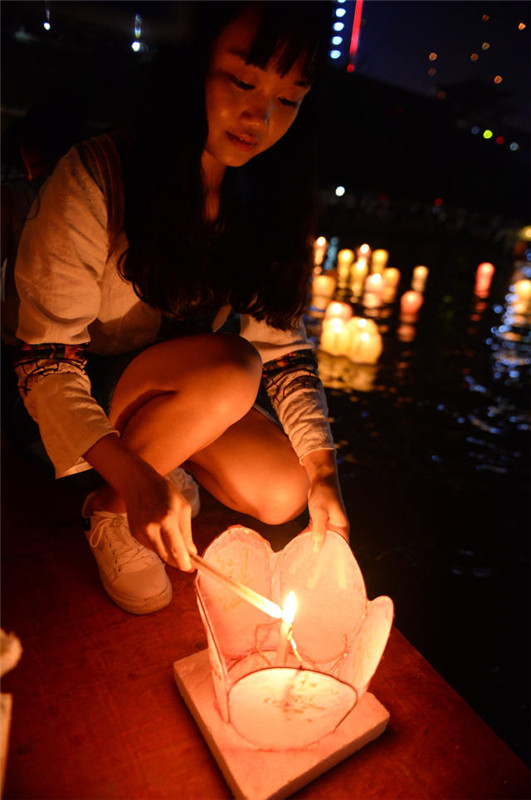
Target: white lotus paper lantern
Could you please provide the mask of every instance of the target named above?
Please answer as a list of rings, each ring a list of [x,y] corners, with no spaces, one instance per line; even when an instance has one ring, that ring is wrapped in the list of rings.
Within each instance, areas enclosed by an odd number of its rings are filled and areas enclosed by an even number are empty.
[[[393,603],[387,596],[368,601],[363,577],[347,542],[337,533],[329,532],[320,553],[314,553],[310,532],[299,535],[277,554],[273,552],[268,542],[257,533],[241,526],[233,526],[216,538],[203,555],[207,563],[281,606],[290,592],[295,593],[297,609],[293,620],[288,657],[284,666],[276,666],[282,624],[247,602],[207,573],[199,573],[196,579],[198,603],[207,634],[212,677],[219,714],[244,740],[263,750],[300,749],[311,745],[334,731],[351,711],[367,689],[383,654],[392,627]]]

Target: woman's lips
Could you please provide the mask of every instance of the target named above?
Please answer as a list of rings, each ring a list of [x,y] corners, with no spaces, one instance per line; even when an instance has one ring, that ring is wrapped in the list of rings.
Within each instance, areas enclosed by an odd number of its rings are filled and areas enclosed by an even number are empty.
[[[236,135],[228,131],[227,130],[227,135],[232,143],[237,147],[243,150],[248,151],[254,148],[259,144],[258,140],[253,137],[248,136],[244,135]]]

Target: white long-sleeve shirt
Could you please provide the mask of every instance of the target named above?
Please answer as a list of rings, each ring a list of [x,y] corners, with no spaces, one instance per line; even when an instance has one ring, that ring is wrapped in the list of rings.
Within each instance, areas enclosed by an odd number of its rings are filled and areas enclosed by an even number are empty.
[[[59,477],[90,468],[82,455],[102,437],[116,431],[92,394],[81,351],[109,355],[129,352],[155,342],[161,321],[161,313],[138,298],[130,282],[125,281],[118,272],[118,259],[128,246],[124,232],[110,255],[108,229],[109,173],[98,163],[103,147],[112,159],[119,159],[111,139],[105,135],[68,151],[46,182],[28,219],[20,242],[15,272],[20,304],[17,338],[24,342],[17,368],[19,387],[27,409],[39,426],[42,441]],[[243,314],[240,334],[256,347],[262,358],[267,391],[280,421],[300,460],[311,451],[335,448],[327,418],[326,398],[302,323],[294,330],[282,331]],[[217,329],[230,310],[227,306],[219,312],[212,328]]]

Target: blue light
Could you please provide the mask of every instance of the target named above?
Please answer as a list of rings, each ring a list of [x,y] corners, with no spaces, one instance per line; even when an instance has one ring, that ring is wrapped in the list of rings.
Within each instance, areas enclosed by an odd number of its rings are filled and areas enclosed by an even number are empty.
[[[51,29],[51,26],[49,22],[47,21],[46,20],[43,24],[44,29],[48,31]]]
[[[334,22],[333,26],[332,26],[334,31],[338,31],[338,32],[343,30],[345,26],[343,22]]]
[[[346,13],[346,10],[341,8],[335,10],[335,16],[339,18],[343,17]]]
[[[479,126],[473,126],[471,130],[471,133],[475,135],[479,134],[480,133],[480,129]]]
[[[512,142],[509,147],[509,148],[511,151],[515,151],[519,150],[519,144],[515,142]]]
[[[330,58],[335,59],[333,60],[340,58],[341,55],[341,51],[337,50],[331,50],[329,54],[330,56]]]
[[[342,43],[343,39],[341,36],[336,36],[332,37],[331,41],[333,45],[339,45]]]

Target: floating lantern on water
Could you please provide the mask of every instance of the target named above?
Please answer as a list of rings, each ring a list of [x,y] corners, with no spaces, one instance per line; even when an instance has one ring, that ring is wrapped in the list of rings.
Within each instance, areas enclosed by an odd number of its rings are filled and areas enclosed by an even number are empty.
[[[340,319],[345,322],[352,318],[353,314],[351,306],[347,303],[336,301],[332,301],[328,306],[325,313],[324,320],[335,319]]]
[[[315,276],[312,282],[312,291],[311,310],[316,313],[324,313],[334,294],[337,282],[335,276],[325,272]]]
[[[382,298],[383,302],[388,304],[394,301],[401,276],[399,270],[393,267],[384,269],[383,275],[384,285],[383,283]]]
[[[346,354],[350,361],[359,364],[375,364],[378,360],[382,352],[383,346],[382,338],[377,325],[374,321],[363,317],[355,317],[347,323],[347,328],[350,335],[347,347]]]
[[[368,260],[365,258],[359,258],[352,267],[350,273],[350,289],[353,297],[359,297],[362,293],[368,271]]]
[[[325,257],[328,244],[327,240],[324,236],[320,236],[315,240],[314,245],[314,265],[318,268],[322,266]]]
[[[389,255],[388,251],[381,249],[377,249],[373,251],[371,261],[371,268],[372,272],[382,274],[386,267],[388,261]]]
[[[378,273],[372,273],[366,277],[363,298],[363,305],[367,308],[372,308],[379,307],[382,302],[382,296],[384,281],[382,274]]]
[[[296,598],[296,612],[288,618],[286,609],[281,620],[273,619],[206,572],[199,572],[196,581],[199,608],[208,638],[208,651],[217,709],[222,718],[247,742],[260,749],[276,751],[306,748],[334,731],[350,713],[365,693],[381,659],[392,626],[393,604],[389,597],[379,597],[369,603],[361,571],[347,543],[338,533],[328,532],[322,550],[315,554],[310,532],[297,536],[280,553],[273,553],[269,544],[257,532],[235,525],[219,536],[205,552],[204,561],[214,568],[278,603],[291,592]]]
[[[516,296],[517,300],[522,301],[527,301],[531,300],[531,280],[527,279],[521,279],[513,283],[512,290]]]
[[[408,290],[402,295],[400,303],[400,319],[405,322],[415,322],[418,316],[418,313],[423,303],[423,296],[421,293],[414,290]]]
[[[333,318],[323,321],[320,343],[320,349],[325,352],[335,356],[345,355],[349,346],[351,335],[352,335],[347,323],[339,318]]]
[[[478,265],[476,272],[476,278],[474,292],[478,297],[485,297],[488,295],[495,270],[494,265],[488,262],[483,262]]]
[[[429,271],[427,267],[422,265],[414,267],[411,288],[414,291],[422,293],[424,291]]]
[[[371,256],[372,250],[369,244],[365,243],[361,245],[356,249],[356,256],[359,260],[359,258],[365,258],[369,260]]]
[[[345,288],[348,286],[349,282],[351,267],[354,261],[355,255],[353,251],[349,249],[343,249],[338,252],[337,261],[338,284],[340,288]]]

